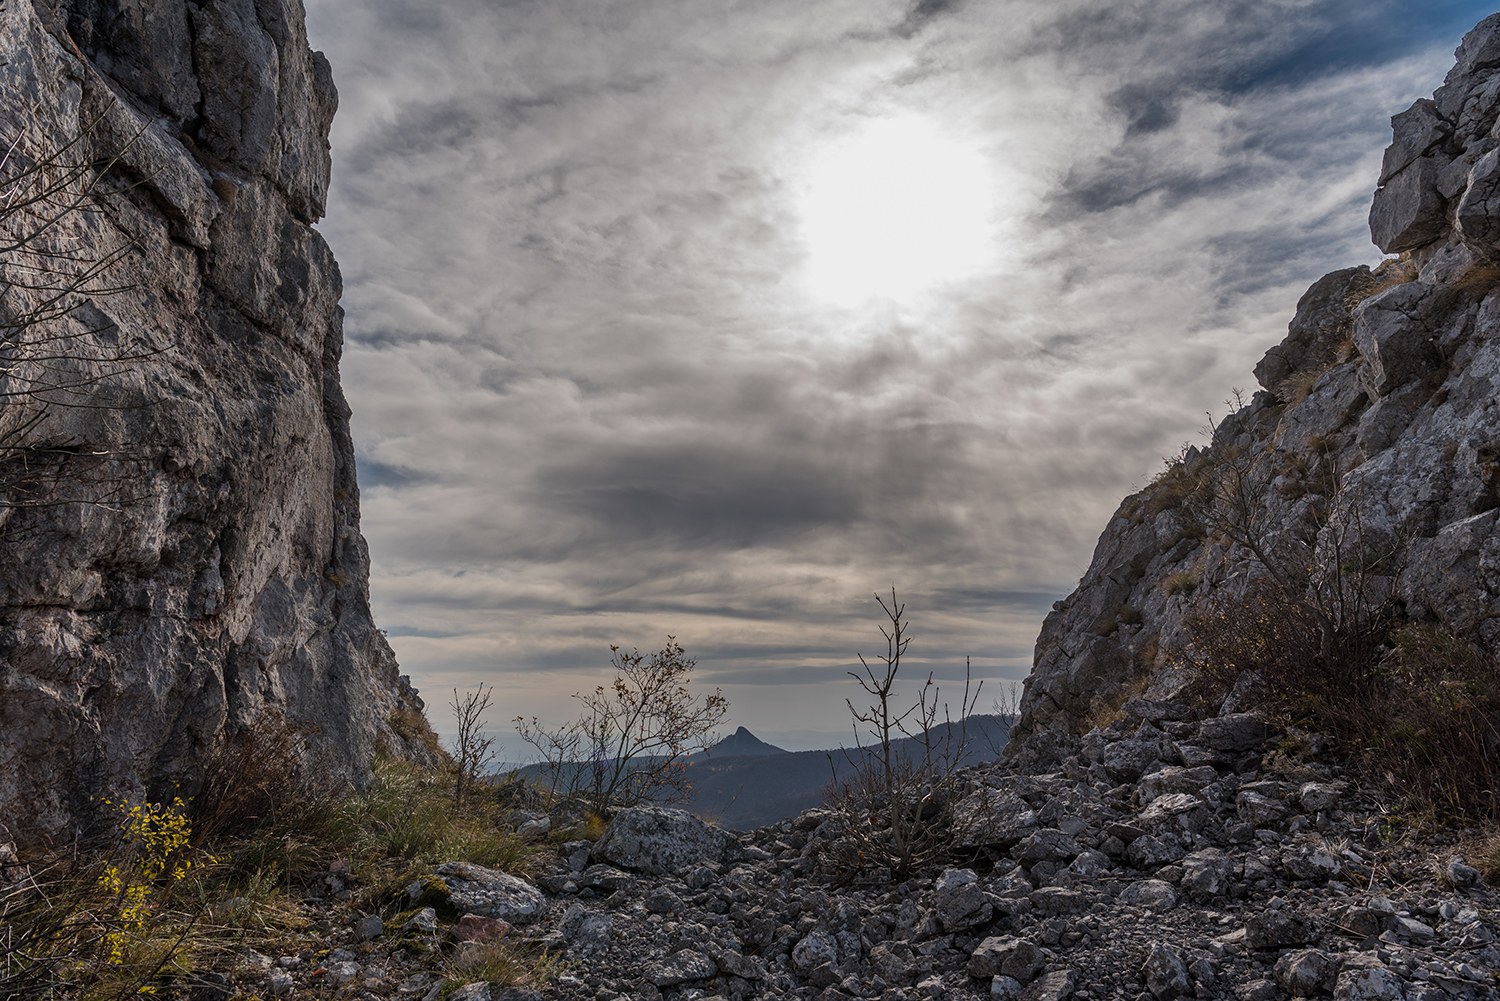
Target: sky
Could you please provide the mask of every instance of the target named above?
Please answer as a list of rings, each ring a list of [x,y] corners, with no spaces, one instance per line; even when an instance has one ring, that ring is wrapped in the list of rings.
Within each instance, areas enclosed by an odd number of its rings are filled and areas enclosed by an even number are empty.
[[[328,214],[319,227],[342,265],[346,316],[342,379],[351,404],[375,616],[445,734],[453,688],[495,687],[488,723],[505,759],[521,760],[512,717],[558,725],[577,713],[572,695],[609,679],[610,646],[657,650],[673,635],[697,661],[695,689],[723,688],[734,726],[794,749],[848,742],[857,656],[884,652],[874,594],[895,588],[912,626],[904,695],[931,671],[956,705],[967,661],[987,710],[1027,673],[1042,617],[1075,586],[1113,509],[1199,431],[1283,334],[1301,292],[1327,270],[1380,261],[1365,221],[1390,117],[1439,86],[1462,34],[1495,8],[1449,0],[499,0],[307,0],[310,43],[328,54],[340,93]]]

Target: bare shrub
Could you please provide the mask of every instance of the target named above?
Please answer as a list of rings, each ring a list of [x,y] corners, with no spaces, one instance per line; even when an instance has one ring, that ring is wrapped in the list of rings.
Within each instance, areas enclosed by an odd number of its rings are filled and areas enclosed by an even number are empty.
[[[648,801],[669,801],[684,798],[690,787],[686,757],[711,745],[713,732],[726,716],[729,704],[719,689],[698,701],[687,688],[695,663],[671,635],[663,649],[648,655],[611,646],[615,678],[609,686],[599,686],[591,693],[574,693],[585,709],[578,720],[550,731],[535,719],[515,718],[516,731],[544,757],[553,794],[563,798],[581,797],[595,814],[607,817],[615,809]]]
[[[483,735],[483,716],[491,704],[493,688],[486,692],[482,682],[476,691],[461,694],[454,688],[454,699],[450,705],[457,725],[455,744],[455,801],[459,808],[465,807],[470,790],[481,780],[484,767],[494,759],[492,747],[496,738]]]
[[[1326,732],[1362,762],[1373,778],[1393,785],[1416,804],[1442,814],[1500,817],[1500,672],[1478,649],[1431,624],[1397,625],[1388,618],[1354,620],[1350,629],[1336,631],[1331,645],[1307,602],[1290,598],[1268,582],[1246,598],[1222,602],[1188,623],[1194,642],[1193,666],[1218,691],[1231,687],[1243,671],[1255,671],[1265,679],[1269,710]]]
[[[60,144],[33,135],[29,129],[0,129],[0,509],[35,507],[78,502],[109,503],[124,500],[123,471],[147,461],[141,449],[128,443],[85,442],[57,431],[54,415],[63,410],[120,410],[153,405],[124,389],[118,378],[139,362],[164,349],[130,342],[114,325],[93,326],[81,310],[93,299],[119,294],[132,286],[111,280],[115,269],[135,248],[124,240],[107,247],[103,225],[93,225],[108,194],[104,185],[118,161],[93,162],[83,153],[100,124],[87,122],[80,134]]]
[[[1409,624],[1391,634],[1392,651],[1378,664],[1379,687],[1363,699],[1331,698],[1321,714],[1333,728],[1357,739],[1377,771],[1395,776],[1399,786],[1439,811],[1500,819],[1500,677],[1496,663],[1473,645],[1436,624]]]
[[[929,673],[914,702],[901,709],[897,703],[896,684],[900,666],[911,640],[894,587],[890,604],[875,595],[887,621],[879,627],[888,647],[875,669],[859,654],[864,674],[849,672],[871,702],[863,708],[846,699],[855,732],[855,748],[842,751],[846,768],[834,770],[834,778],[824,795],[825,805],[839,814],[842,832],[836,851],[838,862],[849,876],[862,872],[869,879],[882,869],[888,879],[903,880],[919,869],[950,854],[964,839],[972,822],[956,811],[965,790],[957,772],[969,747],[966,719],[976,705],[982,684],[972,686],[967,661],[964,691],[956,721]],[[873,743],[862,747],[861,730]]]
[[[303,787],[302,766],[311,739],[319,730],[313,723],[290,720],[276,709],[267,709],[253,725],[231,735],[226,729],[212,744],[204,760],[200,791],[194,800],[193,843],[201,845],[212,839],[245,835],[274,822],[278,812],[295,807],[296,802],[313,791]]]

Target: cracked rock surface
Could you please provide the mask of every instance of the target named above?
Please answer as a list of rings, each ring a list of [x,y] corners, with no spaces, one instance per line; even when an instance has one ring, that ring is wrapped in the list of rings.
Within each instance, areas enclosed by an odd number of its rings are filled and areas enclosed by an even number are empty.
[[[0,122],[25,125],[23,152],[40,157],[74,142],[67,156],[113,164],[82,211],[65,215],[51,235],[88,256],[123,255],[99,283],[117,291],[83,294],[76,310],[37,332],[78,348],[79,379],[97,378],[90,400],[119,406],[54,408],[33,433],[38,444],[53,448],[46,489],[73,502],[19,508],[0,496],[0,805],[10,837],[24,842],[89,827],[101,796],[136,802],[196,793],[196,766],[215,739],[257,724],[267,706],[316,727],[309,764],[320,774],[361,780],[378,744],[421,760],[428,752],[392,728],[393,714],[422,708],[370,615],[349,413],[338,379],[342,338],[339,269],[314,223],[323,212],[329,174],[327,137],[337,99],[327,61],[307,46],[301,0],[160,0],[138,5],[84,0],[16,0],[0,5]],[[137,359],[120,367],[97,362],[99,344],[118,344]]]

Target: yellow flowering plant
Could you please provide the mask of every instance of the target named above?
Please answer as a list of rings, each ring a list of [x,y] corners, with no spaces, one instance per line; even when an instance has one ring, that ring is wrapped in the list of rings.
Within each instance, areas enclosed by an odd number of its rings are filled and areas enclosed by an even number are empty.
[[[106,934],[104,941],[108,949],[107,964],[123,963],[125,944],[143,930],[152,909],[150,898],[159,886],[169,886],[183,879],[195,863],[184,854],[190,842],[191,826],[181,797],[175,797],[170,804],[148,803],[130,805],[105,799],[104,803],[120,815],[119,827],[128,857],[124,863],[106,865],[99,883],[118,900],[118,927]]]

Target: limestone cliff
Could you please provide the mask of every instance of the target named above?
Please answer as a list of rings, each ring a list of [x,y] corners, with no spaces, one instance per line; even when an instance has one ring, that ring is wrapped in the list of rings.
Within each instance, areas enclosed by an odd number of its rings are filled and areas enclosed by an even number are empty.
[[[1010,753],[1040,765],[1060,759],[1098,700],[1117,701],[1123,687],[1159,675],[1183,644],[1188,617],[1244,590],[1279,565],[1310,570],[1313,587],[1354,569],[1364,598],[1410,619],[1436,621],[1500,655],[1500,395],[1500,15],[1494,15],[1466,35],[1442,89],[1393,118],[1394,140],[1386,152],[1369,221],[1374,242],[1401,260],[1333,272],[1314,283],[1299,303],[1287,337],[1255,367],[1262,390],[1218,425],[1205,449],[1191,448],[1149,487],[1125,500],[1102,535],[1080,587],[1045,618]]]
[[[0,132],[34,158],[56,151],[93,165],[77,186],[88,194],[47,232],[49,246],[90,259],[119,257],[47,330],[88,385],[90,401],[51,406],[6,463],[30,462],[49,471],[46,478],[0,477],[0,603],[0,823],[23,840],[87,828],[100,795],[159,798],[194,791],[196,764],[218,735],[254,726],[268,708],[317,726],[310,766],[324,778],[358,781],[379,744],[413,756],[427,753],[392,731],[394,713],[421,706],[371,619],[348,410],[339,382],[341,280],[330,250],[312,225],[323,214],[330,169],[327,135],[337,102],[328,62],[308,47],[300,0],[0,0]]]

